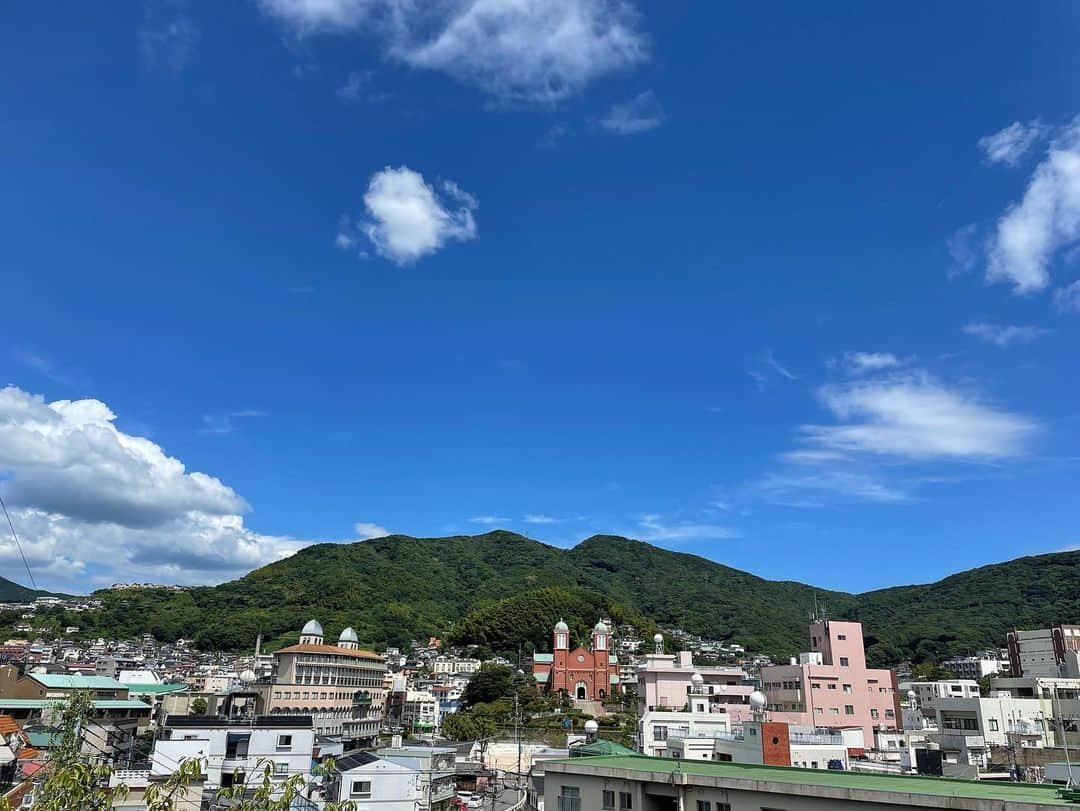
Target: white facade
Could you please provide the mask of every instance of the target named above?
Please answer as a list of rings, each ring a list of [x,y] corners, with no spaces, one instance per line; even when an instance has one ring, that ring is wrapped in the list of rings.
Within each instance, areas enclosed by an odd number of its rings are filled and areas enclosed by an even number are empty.
[[[283,781],[296,774],[310,775],[315,734],[309,717],[305,726],[299,718],[259,717],[242,722],[184,716],[167,720],[153,750],[151,772],[155,777],[172,774],[183,760],[194,758],[206,759],[205,771],[208,788],[229,786],[237,779],[248,779],[258,771],[260,761],[270,761],[273,765],[274,779]]]
[[[975,680],[1000,673],[1008,670],[1008,660],[1000,658],[991,658],[975,656],[961,657],[942,662],[941,666],[956,673],[958,679],[969,680]]]
[[[433,672],[437,674],[443,673],[450,674],[464,673],[469,674],[475,673],[479,668],[481,664],[480,660],[469,658],[447,657],[437,657],[434,661],[432,667]]]
[[[931,719],[936,718],[937,710],[937,704],[941,699],[950,698],[978,698],[982,694],[978,685],[974,680],[959,679],[927,682],[912,682],[909,688],[916,693],[918,706],[924,717]]]
[[[667,755],[669,737],[693,738],[698,737],[706,738],[731,732],[731,720],[727,715],[717,713],[671,712],[652,710],[643,714],[638,721],[638,732],[640,749],[646,756],[663,757]]]

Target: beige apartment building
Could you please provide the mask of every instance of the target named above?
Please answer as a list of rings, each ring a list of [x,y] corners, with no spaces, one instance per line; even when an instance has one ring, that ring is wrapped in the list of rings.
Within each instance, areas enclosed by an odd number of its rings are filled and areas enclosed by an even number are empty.
[[[336,645],[324,644],[323,629],[319,622],[312,619],[303,628],[298,644],[274,652],[274,674],[272,684],[256,686],[264,696],[264,713],[312,716],[317,735],[340,736],[353,746],[365,746],[376,742],[385,703],[386,659],[377,653],[360,649],[355,631],[351,627],[343,630]]]

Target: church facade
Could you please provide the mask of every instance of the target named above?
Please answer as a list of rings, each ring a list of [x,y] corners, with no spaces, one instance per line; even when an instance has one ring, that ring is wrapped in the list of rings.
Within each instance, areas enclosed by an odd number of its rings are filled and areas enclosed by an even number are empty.
[[[580,645],[570,650],[570,631],[566,623],[561,620],[555,626],[552,636],[552,653],[546,654],[538,653],[533,656],[533,674],[539,688],[548,692],[563,692],[571,698],[581,700],[603,701],[618,689],[619,666],[617,657],[612,650],[612,636],[609,626],[601,619],[592,630],[590,649]]]

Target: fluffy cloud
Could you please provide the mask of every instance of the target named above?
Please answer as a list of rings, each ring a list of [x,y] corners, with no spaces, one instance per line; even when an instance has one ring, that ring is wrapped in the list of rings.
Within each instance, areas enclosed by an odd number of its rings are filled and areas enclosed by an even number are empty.
[[[657,128],[663,124],[666,117],[653,91],[646,91],[628,101],[613,105],[609,112],[601,121],[601,126],[611,132],[622,135],[634,134]]]
[[[1010,207],[998,221],[987,257],[987,279],[992,282],[1011,283],[1018,294],[1028,294],[1044,290],[1050,285],[1050,266],[1057,253],[1080,240],[1080,116],[1054,137],[1045,157],[1036,168],[1020,201]]]
[[[467,241],[476,238],[477,230],[474,212],[478,205],[477,199],[449,181],[442,183],[439,190],[426,182],[421,174],[403,166],[397,169],[389,167],[373,174],[364,197],[367,218],[355,224],[345,222],[335,241],[343,250],[355,247],[363,234],[380,255],[400,265],[407,265],[435,252],[451,240]]]
[[[1025,154],[1040,140],[1047,135],[1048,127],[1037,119],[1024,124],[1018,121],[995,133],[979,139],[978,146],[984,153],[988,163],[1003,163],[1010,166],[1015,166],[1021,157]]]
[[[264,11],[283,22],[297,35],[365,33],[382,41],[387,57],[414,67],[432,69],[479,88],[502,100],[552,104],[577,93],[593,79],[643,61],[647,55],[646,39],[637,29],[637,14],[627,0],[445,0],[418,4],[412,0],[259,0]]]
[[[357,522],[354,526],[354,530],[358,539],[363,540],[386,537],[392,534],[388,529],[378,524],[370,522]]]
[[[1028,325],[999,325],[982,322],[972,322],[963,327],[964,332],[980,340],[998,347],[1005,348],[1015,344],[1029,343],[1040,337],[1051,334],[1052,330]]]
[[[124,433],[115,427],[115,414],[99,400],[61,400],[50,403],[12,386],[0,390],[0,480],[16,526],[34,569],[62,582],[94,569],[93,577],[124,579],[135,577],[185,582],[222,580],[297,551],[304,543],[293,539],[258,534],[244,527],[242,515],[248,508],[246,502],[232,489],[213,476],[189,470],[152,441]],[[0,561],[10,561],[15,553],[11,542],[0,542]],[[83,589],[93,584],[76,582]]]
[[[967,393],[952,389],[922,373],[863,381],[843,386],[824,386],[819,391],[820,400],[840,423],[833,425],[803,425],[800,431],[808,443],[818,448],[841,453],[863,453],[912,459],[988,460],[1020,455],[1036,431],[1036,425],[1028,418],[994,408]]]
[[[910,501],[911,497],[906,490],[882,481],[867,473],[854,471],[823,468],[770,474],[751,486],[751,493],[773,504],[792,507],[821,507],[835,499],[886,504]],[[810,456],[810,452],[800,455],[798,451],[785,455],[789,461],[814,465],[826,461],[831,461],[836,457]]]

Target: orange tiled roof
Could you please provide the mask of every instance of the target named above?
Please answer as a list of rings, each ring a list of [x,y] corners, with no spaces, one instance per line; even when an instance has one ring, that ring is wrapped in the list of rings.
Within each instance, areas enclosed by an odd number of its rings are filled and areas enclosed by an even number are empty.
[[[281,649],[276,653],[310,653],[340,655],[382,661],[384,657],[371,651],[349,649],[331,645],[298,644]]]
[[[40,750],[27,746],[20,749],[18,753],[18,760],[31,760],[41,756]]]
[[[21,727],[17,724],[11,716],[5,715],[0,715],[0,735],[6,735],[21,731]]]

